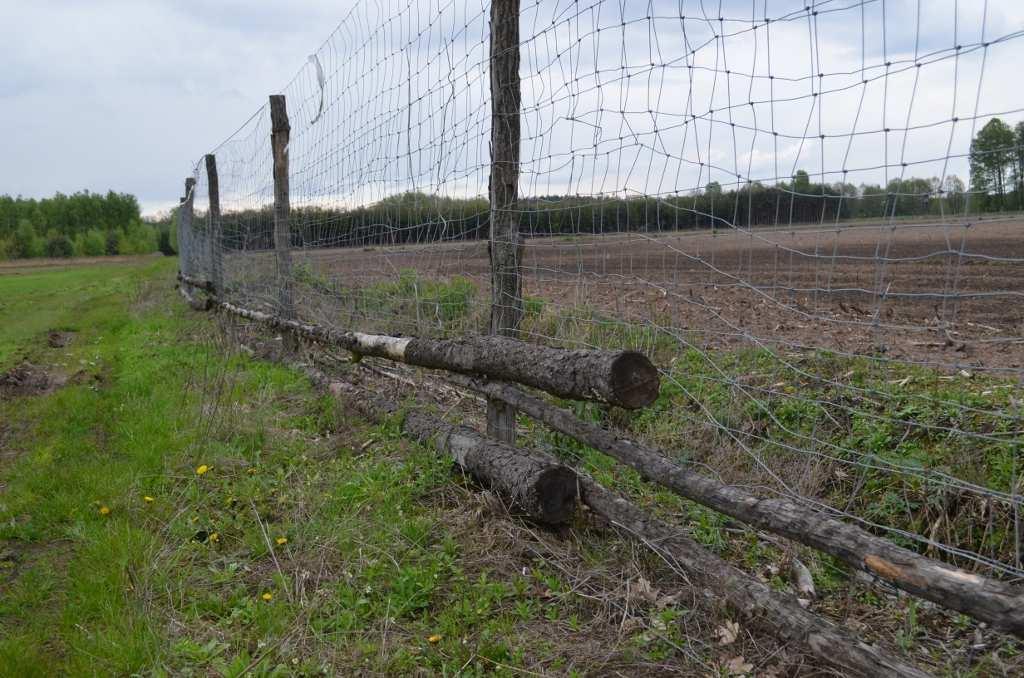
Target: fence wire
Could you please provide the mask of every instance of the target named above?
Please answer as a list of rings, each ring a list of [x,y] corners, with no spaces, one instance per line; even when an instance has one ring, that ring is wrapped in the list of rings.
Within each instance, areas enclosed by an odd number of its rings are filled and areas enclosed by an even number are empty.
[[[638,349],[651,356],[663,374],[663,395],[655,405],[624,423],[636,434],[730,482],[805,502],[957,564],[1020,577],[1022,568],[1021,452],[1024,435],[1024,216],[1024,101],[1014,69],[1024,56],[1024,15],[1014,0],[907,2],[877,0],[668,2],[524,0],[520,11],[521,151],[518,217],[523,243],[523,339],[556,345]],[[491,300],[488,244],[490,140],[489,3],[479,0],[359,3],[284,88],[290,121],[291,285],[300,318],[335,328],[421,336],[453,336],[486,332]],[[205,163],[195,164],[192,227],[178,231],[183,273],[222,280],[228,301],[280,312],[282,282],[275,264],[270,110],[264,106],[217,148],[222,238],[213,241]]]

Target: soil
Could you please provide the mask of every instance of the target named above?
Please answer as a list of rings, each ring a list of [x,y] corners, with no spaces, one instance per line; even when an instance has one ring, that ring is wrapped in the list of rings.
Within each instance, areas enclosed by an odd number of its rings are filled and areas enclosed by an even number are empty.
[[[544,299],[551,309],[589,320],[593,315],[657,326],[701,349],[764,346],[782,350],[823,349],[952,369],[1019,371],[1024,364],[1024,221],[991,219],[983,221],[850,226],[715,232],[624,233],[598,236],[530,238],[524,242],[524,295]],[[396,279],[398,270],[414,269],[424,278],[447,279],[458,274],[473,279],[479,287],[478,305],[489,302],[489,264],[486,241],[387,247],[295,250],[294,260],[350,289]],[[228,276],[255,281],[272,252],[228,256]]]
[[[0,375],[0,399],[37,395],[48,392],[62,385],[63,380],[52,376],[44,369],[29,362],[23,362]]]

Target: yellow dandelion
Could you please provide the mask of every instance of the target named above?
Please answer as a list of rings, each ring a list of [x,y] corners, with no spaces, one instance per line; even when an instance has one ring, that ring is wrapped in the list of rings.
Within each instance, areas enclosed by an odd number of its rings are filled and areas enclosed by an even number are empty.
[[[282,536],[275,539],[276,543],[276,544],[280,546],[288,543],[288,541],[287,537]]]
[[[204,464],[199,466],[196,470],[196,474],[201,476],[208,472],[210,469],[209,465]]]
[[[211,533],[208,537],[209,542],[218,542],[219,540],[219,533],[215,532]]]
[[[442,638],[442,636],[438,634],[433,634],[435,635],[431,635],[428,639],[428,642],[434,644],[434,643],[438,643]]]
[[[261,595],[263,601],[269,602],[273,599],[273,595],[269,592],[266,592]]]
[[[105,516],[109,515],[111,513],[111,509],[104,505],[99,507],[99,511],[100,515]]]
[[[151,503],[155,501],[153,497],[147,495],[143,497],[143,500],[147,503]]]

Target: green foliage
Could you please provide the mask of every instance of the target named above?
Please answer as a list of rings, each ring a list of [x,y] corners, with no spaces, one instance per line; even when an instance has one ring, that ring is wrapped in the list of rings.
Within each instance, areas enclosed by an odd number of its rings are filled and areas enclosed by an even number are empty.
[[[53,258],[71,258],[74,254],[74,245],[69,238],[65,235],[54,233],[47,240],[44,249],[45,256]]]
[[[110,192],[105,195],[83,192],[68,196],[59,193],[52,198],[40,200],[0,196],[0,258],[26,258],[44,256],[63,257],[126,253],[139,254],[157,251],[156,232],[153,227],[141,222],[138,203],[134,196]]]
[[[106,242],[103,232],[93,229],[80,236],[77,247],[77,251],[80,256],[87,256],[91,257],[102,256],[105,252],[106,246]]]
[[[28,258],[41,256],[43,252],[43,244],[41,240],[38,236],[32,222],[26,219],[21,219],[14,233],[12,250],[15,258]]]

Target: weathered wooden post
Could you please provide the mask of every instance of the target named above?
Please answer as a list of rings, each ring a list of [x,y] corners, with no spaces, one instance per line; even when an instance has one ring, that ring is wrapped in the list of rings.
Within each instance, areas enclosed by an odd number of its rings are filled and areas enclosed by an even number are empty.
[[[218,298],[223,296],[223,266],[221,213],[219,199],[219,183],[215,156],[207,153],[205,160],[208,184],[209,207],[208,218],[208,243],[209,247],[210,275],[209,281],[213,286],[214,293]]]
[[[185,181],[185,194],[180,203],[179,216],[179,267],[182,273],[187,276],[194,276],[193,262],[194,258],[194,242],[192,229],[194,194],[196,181],[194,177],[187,177]],[[185,291],[190,291],[187,285]]]
[[[517,335],[522,313],[522,285],[519,268],[522,254],[517,208],[520,142],[520,107],[519,0],[492,0],[490,15],[490,80],[492,103],[491,130],[491,166],[489,186],[490,214],[490,246],[492,301],[490,320],[490,333],[513,337]],[[514,409],[496,399],[488,399],[487,430],[490,436],[507,443],[513,443],[516,437]]]
[[[290,127],[284,95],[271,95],[269,99],[272,128],[271,140],[272,144],[274,196],[274,242],[276,258],[279,311],[281,317],[290,320],[296,318],[292,285],[292,273],[290,223],[289,172],[288,149],[290,137]],[[286,347],[295,348],[294,339],[286,335]]]

